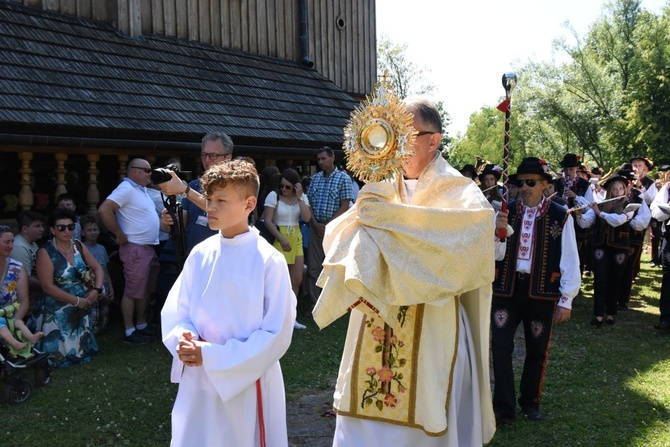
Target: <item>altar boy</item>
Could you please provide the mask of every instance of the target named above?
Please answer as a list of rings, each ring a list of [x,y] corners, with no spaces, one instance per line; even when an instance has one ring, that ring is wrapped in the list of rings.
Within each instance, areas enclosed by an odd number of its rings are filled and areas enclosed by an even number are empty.
[[[270,245],[248,223],[248,216],[255,209],[259,183],[257,172],[252,164],[242,160],[233,160],[212,166],[202,177],[202,189],[207,200],[208,225],[218,233],[194,247],[186,261],[182,272],[168,295],[162,314],[163,342],[173,356],[172,381],[180,384],[172,414],[172,446],[287,446],[284,385],[279,361],[290,345],[295,316],[296,300],[291,288],[289,273],[284,257]]]

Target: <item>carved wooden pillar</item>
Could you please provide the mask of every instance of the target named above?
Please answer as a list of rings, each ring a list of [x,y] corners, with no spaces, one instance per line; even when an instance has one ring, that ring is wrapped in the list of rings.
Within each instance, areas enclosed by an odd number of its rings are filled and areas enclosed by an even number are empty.
[[[101,157],[97,154],[88,154],[87,159],[89,163],[89,167],[88,171],[89,177],[89,186],[87,192],[88,211],[95,212],[100,201],[100,196],[98,188],[98,177],[99,171],[97,168],[97,163]]]
[[[119,177],[119,182],[123,181],[127,174],[127,164],[129,159],[128,155],[119,155],[118,157],[119,163],[119,167],[118,171]]]
[[[53,155],[57,162],[56,175],[56,188],[54,194],[54,199],[56,199],[59,195],[68,192],[65,186],[66,182],[65,176],[68,170],[65,167],[65,162],[69,155],[62,153],[57,153]]]
[[[30,152],[20,152],[19,155],[22,165],[18,172],[21,174],[21,186],[18,197],[19,203],[21,210],[26,210],[31,208],[33,204],[33,192],[31,186],[31,177],[32,171],[30,164],[33,158],[33,154]]]

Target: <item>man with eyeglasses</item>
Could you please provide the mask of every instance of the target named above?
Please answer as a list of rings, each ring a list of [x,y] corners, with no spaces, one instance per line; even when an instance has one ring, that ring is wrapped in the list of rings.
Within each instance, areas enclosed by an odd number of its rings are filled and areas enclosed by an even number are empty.
[[[412,156],[403,166],[404,172],[391,181],[370,183],[363,188],[354,207],[328,225],[325,241],[327,256],[319,284],[325,286],[314,310],[315,321],[322,327],[350,311],[348,330],[334,397],[337,417],[333,446],[338,447],[367,445],[432,446],[481,446],[491,440],[495,427],[490,395],[489,360],[489,328],[494,245],[493,210],[475,183],[465,178],[445,161],[440,151],[442,122],[437,106],[426,98],[407,98],[405,103],[416,131]]]
[[[510,203],[508,211],[499,213],[496,222],[496,234],[509,223],[514,231],[504,241],[497,240],[496,249],[495,280],[493,284],[493,300],[491,312],[492,355],[495,382],[493,404],[497,425],[507,425],[514,421],[516,414],[514,375],[512,360],[515,333],[519,324],[523,322],[525,336],[526,354],[518,402],[522,411],[530,421],[538,421],[543,418],[539,401],[547,358],[547,351],[553,323],[561,323],[570,319],[572,302],[579,290],[581,283],[573,218],[566,209],[544,197],[543,190],[551,179],[548,162],[534,157],[523,158],[517,170],[515,182],[520,191],[520,199]]]
[[[158,245],[160,221],[146,187],[149,183],[152,169],[147,160],[136,158],[129,162],[126,177],[99,207],[100,218],[108,230],[114,234],[119,245],[119,256],[123,264],[125,284],[121,305],[122,315],[125,327],[125,342],[139,344],[147,343],[150,339],[150,333],[147,328],[147,311],[150,295],[154,288],[159,266],[154,246]]]
[[[182,198],[181,205],[183,210],[184,232],[186,240],[186,256],[194,246],[217,233],[209,228],[205,208],[205,200],[200,188],[200,178],[196,178],[187,184],[180,180],[175,173],[171,172],[173,178],[169,181],[159,185],[163,193],[169,195],[181,194]],[[213,131],[205,135],[202,140],[200,157],[205,172],[216,164],[232,159],[234,145],[232,140],[225,132]],[[167,225],[172,225],[171,219],[163,218],[163,222]]]
[[[182,195],[181,205],[183,213],[184,235],[186,246],[185,257],[200,242],[217,233],[209,228],[207,219],[205,198],[201,193],[200,178],[196,178],[187,184],[180,179],[174,172],[170,171],[171,180],[157,185],[165,195]],[[154,314],[159,315],[168,293],[181,271],[181,267],[176,260],[173,240],[169,239],[163,247],[159,260],[161,265],[154,306]],[[202,139],[200,157],[205,172],[217,164],[232,159],[234,144],[232,140],[225,132],[213,131],[206,134]],[[172,217],[164,211],[162,217],[162,223],[167,227],[173,225]]]

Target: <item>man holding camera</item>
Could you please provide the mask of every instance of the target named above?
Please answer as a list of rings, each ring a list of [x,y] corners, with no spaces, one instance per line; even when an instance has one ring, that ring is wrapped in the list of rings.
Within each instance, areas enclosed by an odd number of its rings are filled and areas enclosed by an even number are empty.
[[[200,190],[200,177],[187,184],[179,179],[175,172],[170,172],[172,179],[167,182],[157,185],[165,195],[182,195],[183,222],[185,222],[184,233],[186,240],[186,257],[193,247],[217,232],[209,228],[205,208],[205,201]],[[202,140],[200,157],[205,172],[214,165],[232,159],[234,145],[232,140],[226,133],[214,131],[205,135]],[[172,219],[164,218],[163,223],[167,225],[173,225]]]
[[[146,313],[150,295],[154,288],[159,265],[154,246],[158,245],[160,221],[146,187],[150,181],[152,169],[147,160],[136,158],[129,162],[126,177],[99,207],[100,218],[108,230],[114,234],[119,247],[119,256],[123,264],[125,284],[121,305],[121,309],[125,327],[125,342],[140,344],[146,343],[151,339],[147,327],[147,317]]]

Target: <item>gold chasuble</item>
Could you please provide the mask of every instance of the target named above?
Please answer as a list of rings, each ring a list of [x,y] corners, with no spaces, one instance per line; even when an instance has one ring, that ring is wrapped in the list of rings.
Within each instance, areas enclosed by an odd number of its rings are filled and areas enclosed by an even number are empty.
[[[321,329],[351,310],[349,327],[335,393],[334,407],[338,414],[421,429],[429,436],[443,436],[448,430],[447,412],[459,340],[460,312],[464,311],[472,332],[471,346],[478,373],[482,415],[483,438],[488,442],[496,430],[491,402],[489,378],[489,333],[491,289],[494,273],[494,212],[475,184],[463,177],[438,154],[419,177],[411,203],[407,199],[402,178],[392,182],[370,183],[361,189],[356,205],[328,225],[324,239],[325,262],[318,284],[323,290],[312,314]]]

